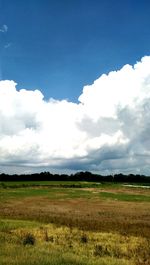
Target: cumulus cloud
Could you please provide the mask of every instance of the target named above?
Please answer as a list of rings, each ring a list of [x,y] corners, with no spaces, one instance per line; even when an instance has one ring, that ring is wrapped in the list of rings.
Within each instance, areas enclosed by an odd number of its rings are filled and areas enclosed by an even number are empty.
[[[150,174],[150,139],[149,135],[150,131],[150,56],[145,56],[133,66],[126,65],[119,70],[110,72],[108,75],[102,75],[91,85],[84,87],[78,103],[74,103],[63,100],[62,101],[51,99],[47,101],[39,90],[35,90],[31,91],[23,89],[17,90],[15,81],[0,81],[0,168],[5,168],[8,166],[16,170],[16,167],[26,168],[26,172],[30,168],[50,169],[59,170],[89,170],[100,173],[110,173],[127,172]]]
[[[6,24],[2,25],[2,27],[0,28],[0,32],[4,32],[3,33],[8,31],[8,26]]]

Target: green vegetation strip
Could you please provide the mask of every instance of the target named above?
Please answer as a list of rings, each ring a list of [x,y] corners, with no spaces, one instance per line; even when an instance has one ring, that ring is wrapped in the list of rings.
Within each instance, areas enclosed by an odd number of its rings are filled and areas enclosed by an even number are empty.
[[[32,197],[39,196],[46,197],[50,199],[58,199],[56,200],[63,199],[83,198],[90,199],[96,198],[103,199],[107,199],[123,201],[150,202],[150,195],[146,194],[147,195],[141,194],[134,194],[134,190],[133,189],[133,194],[128,194],[125,189],[125,191],[121,192],[119,190],[114,192],[109,192],[109,188],[107,191],[104,191],[104,187],[100,188],[95,187],[97,188],[90,187],[89,190],[86,186],[83,188],[64,188],[60,186],[55,187],[48,187],[40,186],[36,187],[32,186],[24,187],[20,187],[14,188],[13,186],[10,188],[0,188],[0,201],[5,201],[11,199],[11,200],[15,199],[19,199],[28,197]],[[113,186],[110,187],[113,188]]]
[[[62,187],[75,188],[92,187],[98,187],[102,184],[100,183],[93,182],[75,181],[8,181],[6,182],[0,182],[0,187],[5,188],[12,188],[29,187],[37,187],[41,186],[50,187]]]
[[[132,194],[118,193],[102,192],[99,193],[99,194],[101,198],[110,199],[122,201],[131,201],[135,202],[133,201],[142,202],[150,202],[150,196],[146,195],[136,195]]]

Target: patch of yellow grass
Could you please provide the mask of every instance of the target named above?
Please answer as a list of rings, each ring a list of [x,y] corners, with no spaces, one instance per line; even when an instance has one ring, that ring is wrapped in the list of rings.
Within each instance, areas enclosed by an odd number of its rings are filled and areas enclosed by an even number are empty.
[[[52,224],[47,225],[42,225],[35,228],[18,228],[11,231],[11,237],[13,237],[16,244],[22,245],[23,239],[28,233],[32,234],[36,240],[35,244],[38,251],[38,255],[48,255],[51,251],[59,253],[62,255],[69,253],[75,257],[80,258],[80,262],[83,260],[87,259],[93,264],[97,264],[98,260],[100,263],[98,264],[120,264],[130,265],[149,264],[150,256],[149,247],[150,249],[150,243],[147,238],[131,236],[126,236],[116,233],[108,233],[85,231],[80,230],[76,228],[69,228],[64,226],[58,227]]]

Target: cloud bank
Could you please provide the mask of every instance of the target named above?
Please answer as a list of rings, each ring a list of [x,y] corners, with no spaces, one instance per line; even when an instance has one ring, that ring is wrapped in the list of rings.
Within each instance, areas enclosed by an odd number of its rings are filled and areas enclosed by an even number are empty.
[[[15,171],[17,167],[24,171],[41,169],[56,170],[89,170],[95,172],[104,174],[121,172],[126,173],[135,173],[150,174],[150,56],[145,56],[133,66],[126,65],[118,71],[113,71],[108,74],[104,74],[97,79],[92,85],[85,86],[82,93],[79,97],[78,103],[73,103],[66,100],[61,101],[52,99],[46,101],[42,93],[38,90],[31,91],[23,89],[17,90],[15,81],[0,81],[0,168],[2,172],[8,168]]]

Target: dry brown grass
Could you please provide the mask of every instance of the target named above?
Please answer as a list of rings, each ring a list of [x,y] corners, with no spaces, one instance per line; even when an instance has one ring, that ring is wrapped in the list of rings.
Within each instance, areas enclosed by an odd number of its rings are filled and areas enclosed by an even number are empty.
[[[150,203],[138,202],[127,202],[111,200],[102,200],[99,198],[95,198],[91,200],[81,198],[73,199],[64,199],[60,200],[54,199],[53,200],[45,197],[30,197],[16,200],[9,200],[4,204],[0,203],[0,216],[4,217],[11,218],[34,220],[38,220],[46,223],[51,222],[60,225],[66,225],[72,227],[77,227],[84,230],[115,232],[118,232],[124,235],[128,235],[128,234],[147,237],[150,237]]]

